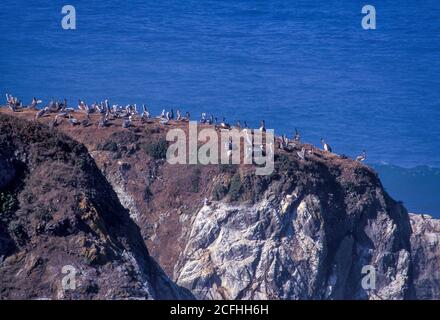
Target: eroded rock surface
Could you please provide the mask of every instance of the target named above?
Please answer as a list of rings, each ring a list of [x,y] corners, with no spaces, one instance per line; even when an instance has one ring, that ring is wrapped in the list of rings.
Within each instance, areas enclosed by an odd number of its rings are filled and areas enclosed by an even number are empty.
[[[0,115],[0,160],[2,176],[0,223],[0,299],[165,299],[192,298],[189,293],[172,282],[150,256],[137,226],[129,216],[128,212],[120,203],[114,191],[96,166],[85,147],[65,136],[40,125]],[[74,274],[75,285],[63,286],[63,277]]]
[[[141,246],[148,246],[150,253],[169,277],[179,285],[188,289],[199,299],[394,299],[417,298],[440,299],[438,239],[439,235],[438,220],[409,215],[401,204],[390,198],[384,190],[375,172],[367,166],[342,156],[328,153],[307,144],[300,144],[291,152],[277,151],[275,171],[271,176],[255,177],[253,166],[197,165],[170,165],[157,153],[149,152],[165,137],[166,129],[153,121],[146,124],[135,123],[131,129],[124,129],[116,120],[114,125],[103,129],[93,125],[87,128],[75,127],[63,123],[56,129],[84,144],[101,172],[105,191],[94,190],[100,196],[92,198],[88,192],[82,203],[93,212],[103,194],[111,194],[112,206],[124,213],[124,224],[138,226],[141,233],[131,240]],[[149,282],[153,288],[169,288],[162,296],[182,296],[182,290],[168,280],[163,272],[160,277],[151,277]],[[66,199],[65,192],[80,196],[78,184],[67,188],[76,179],[55,177],[65,182],[53,199]],[[10,233],[1,233],[0,249],[10,256],[18,242],[10,237]],[[366,265],[375,269],[376,280],[374,289],[365,289],[362,285]],[[112,283],[118,276],[106,278],[100,272],[97,276],[107,280],[112,289],[140,281],[127,279]],[[101,249],[90,248],[81,244],[74,251],[87,247],[83,255],[100,261]],[[126,229],[114,224],[115,218],[105,220],[121,238],[128,237]],[[88,235],[97,248],[105,247],[107,238],[101,239],[94,232]],[[105,294],[100,292],[97,297],[119,296],[154,296],[124,292]],[[22,163],[28,163],[33,154],[17,152],[14,157]],[[67,222],[56,223],[50,222],[47,230],[66,230]],[[0,170],[10,172],[11,156],[0,165]],[[50,168],[36,177],[47,175],[49,171],[65,172],[66,168],[56,168],[52,163]],[[295,153],[303,147],[310,151],[302,161]],[[13,116],[30,119],[34,116],[21,111]],[[68,234],[56,237],[58,244],[68,240]],[[17,180],[17,173],[12,173],[4,181]],[[128,262],[114,262],[110,265],[125,266]],[[185,123],[176,123],[169,126],[179,126],[185,130]],[[50,118],[41,118],[41,123],[48,123]],[[62,217],[79,217],[83,216],[67,214]],[[102,215],[101,210],[97,209],[95,215]],[[127,257],[117,261],[132,261]],[[21,211],[24,202],[19,198]],[[58,153],[50,153],[52,160]],[[33,265],[32,260],[24,265]],[[31,281],[39,282],[40,278]]]

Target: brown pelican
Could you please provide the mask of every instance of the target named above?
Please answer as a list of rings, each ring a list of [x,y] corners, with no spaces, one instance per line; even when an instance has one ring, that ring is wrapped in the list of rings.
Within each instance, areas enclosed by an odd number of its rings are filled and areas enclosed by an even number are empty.
[[[76,118],[72,117],[72,116],[69,112],[68,118],[69,116],[68,121],[72,126],[78,125],[79,123],[79,122]]]
[[[141,118],[142,121],[144,121],[150,118],[150,114],[145,104],[143,104],[143,112]]]
[[[170,114],[168,111],[165,116],[165,118],[164,116],[161,120],[160,118],[160,123],[163,125],[167,125],[169,122],[170,118]]]
[[[295,128],[295,130],[294,141],[298,141],[299,143],[300,139],[300,134],[297,128]]]
[[[41,117],[46,114],[47,111],[48,113],[48,107],[45,107],[45,108],[38,111],[37,111],[35,119],[37,119]]]
[[[206,113],[202,112],[204,113],[201,113],[201,118],[200,122],[201,124],[205,124],[206,122]]]
[[[366,152],[367,151],[363,150],[362,154],[356,157],[356,161],[361,162],[362,162],[366,160]]]
[[[185,114],[185,119],[183,120],[187,121],[190,121],[190,114],[191,113],[187,112]]]
[[[38,104],[42,103],[42,101],[40,100],[38,100],[34,97],[32,100],[31,104],[27,107],[31,109],[32,109],[36,108]]]
[[[166,114],[166,113],[165,109],[163,109],[160,115],[155,118],[158,118],[160,119],[165,118]]]
[[[64,99],[62,103],[59,103],[59,108],[62,110],[66,110],[67,108],[67,99]]]
[[[260,129],[259,127],[260,132],[266,132],[265,121],[266,120],[262,120],[261,122]]]
[[[264,144],[261,144],[260,146],[261,154],[264,158],[266,156],[265,147],[264,149]]]
[[[222,122],[220,124],[220,129],[230,129],[230,125],[229,124],[225,122],[225,117],[223,117]]]
[[[331,153],[332,151],[332,149],[329,144],[326,143],[322,137],[321,140],[321,144],[323,145],[323,149],[326,151]]]
[[[299,157],[301,160],[305,160],[305,147],[304,147],[300,150],[302,151],[297,151],[298,158]]]
[[[123,120],[123,125],[122,123],[123,128],[129,128],[131,125],[132,120],[132,116],[129,116],[128,119]]]
[[[90,125],[91,119],[89,114],[87,114],[86,117],[87,118],[81,121],[81,125],[84,127],[86,127]]]
[[[108,124],[107,116],[106,115],[102,115],[100,121],[99,119],[98,126],[101,127],[106,127]]]
[[[233,148],[232,137],[229,137],[229,140],[227,144],[227,153],[228,157],[231,157]]]
[[[13,96],[7,93],[6,94],[6,100],[8,105],[11,104],[13,104]]]
[[[49,127],[52,128],[57,127],[58,125],[62,123],[62,117],[61,117],[58,115],[56,115],[53,121],[49,122]],[[60,118],[60,122],[59,120]]]
[[[86,111],[86,106],[87,106],[85,102],[81,100],[78,100],[78,109],[84,111]]]

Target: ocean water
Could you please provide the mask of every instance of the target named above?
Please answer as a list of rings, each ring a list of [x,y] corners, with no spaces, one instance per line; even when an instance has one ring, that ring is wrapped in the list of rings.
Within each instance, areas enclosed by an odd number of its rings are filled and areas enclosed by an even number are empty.
[[[81,0],[69,1],[1,0],[0,8],[0,94],[11,93],[27,101],[36,96],[41,99],[64,98],[75,104],[78,98],[91,102],[109,98],[111,103],[145,103],[157,114],[164,107],[174,107],[197,115],[202,111],[225,117],[231,123],[244,120],[255,127],[264,118],[268,127],[292,135],[295,127],[299,128],[304,140],[319,145],[319,137],[324,137],[337,153],[354,156],[367,149],[368,162],[375,165],[391,195],[404,202],[411,211],[422,211],[440,216],[439,176],[435,168],[440,168],[440,0],[368,1],[308,1],[262,1],[258,0],[210,1],[189,0],[185,1],[108,1]],[[377,31],[364,31],[361,26],[361,7],[368,3],[376,6],[377,14]],[[61,29],[61,8],[67,4],[76,6],[77,30]],[[423,191],[436,187],[434,192]],[[417,179],[406,179],[413,174]]]

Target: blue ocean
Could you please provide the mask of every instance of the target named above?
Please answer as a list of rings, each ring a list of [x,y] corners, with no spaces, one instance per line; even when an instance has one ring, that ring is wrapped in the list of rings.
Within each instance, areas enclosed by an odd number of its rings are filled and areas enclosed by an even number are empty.
[[[29,102],[33,96],[43,100],[67,98],[74,105],[79,97],[90,103],[108,98],[112,104],[146,103],[154,113],[171,106],[197,115],[201,112],[212,113],[232,123],[246,120],[249,125],[257,126],[261,119],[278,133],[292,135],[295,127],[300,130],[304,140],[318,145],[320,137],[324,137],[336,153],[355,156],[366,150],[368,163],[378,171],[388,192],[396,199],[403,201],[410,211],[440,216],[440,166],[440,0],[365,1],[311,0],[268,1],[252,0],[216,1],[186,0],[157,1],[73,0],[69,1],[1,0],[0,8],[0,94],[11,93]],[[366,4],[374,5],[377,12],[377,30],[363,30],[361,8]],[[76,9],[76,30],[64,30],[61,26],[62,15],[61,10],[64,5],[73,5]]]

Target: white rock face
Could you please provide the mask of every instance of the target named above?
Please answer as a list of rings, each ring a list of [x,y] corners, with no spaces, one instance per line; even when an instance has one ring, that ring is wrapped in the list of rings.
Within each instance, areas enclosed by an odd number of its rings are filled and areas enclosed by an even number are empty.
[[[189,289],[199,299],[313,299],[336,298],[376,298],[399,299],[404,297],[408,283],[410,255],[406,249],[394,250],[390,244],[397,235],[397,226],[388,214],[381,212],[372,212],[372,219],[366,219],[347,217],[339,222],[341,228],[349,227],[345,236],[339,237],[332,235],[330,225],[333,213],[324,210],[318,195],[309,194],[299,197],[294,193],[278,197],[267,193],[263,200],[253,205],[234,205],[221,202],[214,202],[209,206],[204,206],[197,214],[193,221],[187,245],[179,260],[175,270],[175,278],[178,284]],[[376,290],[364,290],[361,285],[361,270],[364,265],[373,265],[377,269]],[[388,248],[383,248],[387,242]]]
[[[440,299],[440,219],[434,219],[428,215],[410,214],[412,231],[411,240],[411,252],[413,264],[414,284],[415,297],[418,299]]]

